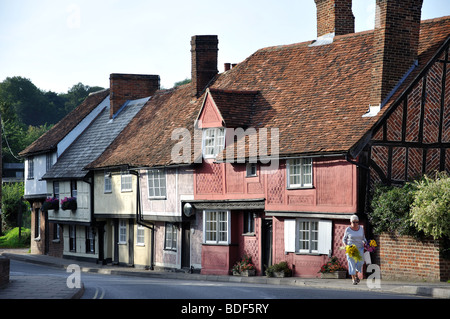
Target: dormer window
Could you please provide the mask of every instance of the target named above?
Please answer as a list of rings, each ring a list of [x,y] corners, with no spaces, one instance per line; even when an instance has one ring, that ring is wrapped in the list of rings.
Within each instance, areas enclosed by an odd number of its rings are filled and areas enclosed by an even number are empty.
[[[224,149],[225,139],[225,128],[208,128],[203,130],[203,158],[214,158]]]

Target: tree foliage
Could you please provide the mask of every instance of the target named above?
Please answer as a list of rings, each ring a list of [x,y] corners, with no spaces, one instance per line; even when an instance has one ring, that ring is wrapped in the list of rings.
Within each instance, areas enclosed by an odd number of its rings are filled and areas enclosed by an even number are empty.
[[[0,83],[0,108],[2,124],[3,128],[2,133],[2,156],[3,162],[20,162],[16,155],[49,129],[77,106],[91,93],[103,89],[100,87],[90,87],[81,83],[76,84],[65,93],[58,94],[51,91],[45,92],[39,89],[28,79],[21,77],[9,77]]]

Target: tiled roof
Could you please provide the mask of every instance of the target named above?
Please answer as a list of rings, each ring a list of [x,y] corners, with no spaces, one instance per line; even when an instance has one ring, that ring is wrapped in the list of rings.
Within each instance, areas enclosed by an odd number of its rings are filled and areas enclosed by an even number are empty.
[[[209,90],[228,127],[279,128],[279,152],[283,156],[348,152],[380,118],[398,96],[397,92],[376,117],[361,117],[368,112],[371,83],[373,30],[335,37],[332,44],[309,47],[310,42],[266,48],[259,50],[232,69],[218,75]],[[162,166],[172,164],[171,151],[176,142],[171,140],[172,129],[180,127],[188,128],[192,133],[194,121],[198,114],[205,95],[198,98],[192,97],[189,84],[176,89],[157,92],[140,113],[120,135],[107,151],[88,167],[105,167],[126,164],[133,166]],[[450,30],[450,16],[422,22],[419,51],[419,67],[414,70],[400,88],[400,92],[416,77],[447,38]],[[253,101],[251,111],[242,104],[249,105]]]
[[[202,99],[191,96],[192,91],[191,83],[173,89],[157,91],[147,103],[142,110],[130,123],[117,138],[111,146],[95,161],[86,167],[89,168],[99,168],[112,167],[120,165],[128,165],[132,167],[147,166],[162,166],[175,164],[172,160],[171,154],[173,146],[181,141],[177,137],[172,141],[172,132],[178,128],[185,128],[189,131],[190,137],[194,137],[194,122],[200,110]],[[191,151],[191,155],[195,152],[192,144]]]
[[[89,95],[82,103],[44,134],[25,149],[18,154],[21,156],[29,156],[35,154],[56,150],[57,144],[71,131],[96,107],[109,95],[109,88]]]
[[[249,125],[257,129],[262,127],[279,129],[279,147],[280,155],[335,153],[344,153],[354,146],[384,113],[402,90],[414,79],[450,34],[450,16],[426,21],[422,21],[419,52],[419,66],[409,77],[377,116],[373,117],[361,117],[368,111],[371,83],[373,30],[335,37],[333,43],[328,45],[309,47],[310,42],[265,48],[258,51],[234,68],[218,77],[210,89],[245,90],[257,90],[259,94],[255,102],[255,112]]]
[[[103,153],[106,148],[112,143],[117,136],[127,125],[136,114],[142,109],[143,105],[147,102],[148,98],[127,102],[122,109],[112,121],[110,117],[109,107],[105,107],[98,116],[91,124],[65,152],[60,157],[54,165],[43,177],[43,179],[72,179],[83,178],[87,175],[88,171],[82,169]]]

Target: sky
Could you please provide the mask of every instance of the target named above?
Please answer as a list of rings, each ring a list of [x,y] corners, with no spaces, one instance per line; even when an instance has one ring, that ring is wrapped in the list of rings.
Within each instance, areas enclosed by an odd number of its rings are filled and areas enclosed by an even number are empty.
[[[0,0],[0,82],[11,76],[21,76],[29,79],[41,90],[63,93],[79,82],[91,86],[109,87],[109,74],[115,73],[156,74],[160,76],[162,88],[171,88],[175,82],[190,78],[191,66],[190,40],[193,35],[219,35],[218,70],[223,73],[223,63],[239,63],[259,49],[264,47],[308,41],[316,38],[316,8],[314,0],[163,0]],[[356,32],[374,29],[375,0],[352,0]],[[427,19],[450,15],[450,0],[424,0],[421,19]]]

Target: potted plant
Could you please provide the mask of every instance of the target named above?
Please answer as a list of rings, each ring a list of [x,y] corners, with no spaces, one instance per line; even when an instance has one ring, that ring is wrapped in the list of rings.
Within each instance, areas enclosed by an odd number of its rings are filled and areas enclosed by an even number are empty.
[[[41,208],[42,211],[55,210],[55,211],[59,210],[59,200],[55,197],[48,197],[44,202]]]
[[[246,255],[244,255],[240,261],[236,262],[232,269],[233,276],[234,275],[245,276],[254,276],[256,272],[255,266],[254,265],[250,256]]]
[[[283,261],[281,262],[268,267],[265,272],[267,277],[279,277],[277,278],[283,277],[287,277],[291,276],[292,272],[287,262]]]
[[[76,210],[77,208],[77,202],[75,197],[66,197],[62,200],[61,201],[61,208],[64,210]]]
[[[328,262],[323,265],[319,271],[320,274],[321,272],[321,278],[327,278],[344,279],[346,276],[346,270],[340,263],[337,257],[333,256]]]

